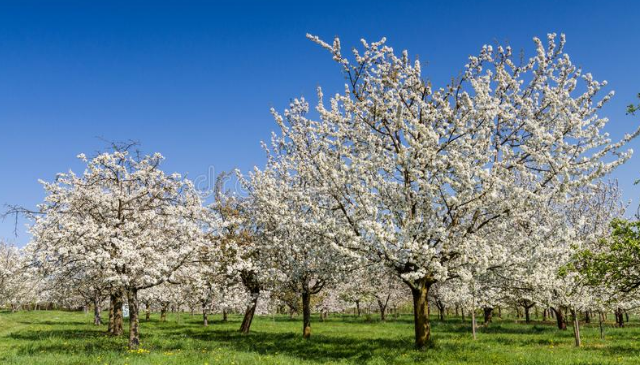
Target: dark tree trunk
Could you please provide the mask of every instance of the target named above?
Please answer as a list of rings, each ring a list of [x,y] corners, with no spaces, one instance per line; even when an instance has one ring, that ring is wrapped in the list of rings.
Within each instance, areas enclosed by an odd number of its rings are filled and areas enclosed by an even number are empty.
[[[411,288],[413,300],[414,314],[415,343],[416,349],[424,349],[431,339],[428,300],[428,293],[431,283],[425,278],[424,278],[415,282],[415,283]]]
[[[587,323],[587,324],[591,323],[591,315],[590,311],[585,311],[585,323]]]
[[[548,313],[547,315],[548,312],[546,308],[543,311],[543,322],[547,320],[547,317]]]
[[[129,325],[130,323],[129,332],[129,349],[134,350],[138,349],[140,343],[139,338],[139,304],[137,294],[137,289],[129,289],[127,292],[127,296],[129,307]]]
[[[377,298],[377,300],[379,307],[380,311],[381,321],[386,321],[386,313],[387,303],[389,298],[389,296],[386,297],[387,302],[383,302],[381,299]]]
[[[123,294],[121,290],[117,290],[117,291],[110,295],[110,310],[109,333],[115,336],[120,336],[124,334],[123,325],[123,314],[122,310],[123,306]]]
[[[145,320],[148,322],[150,319],[150,313],[151,313],[150,309],[150,305],[148,303],[144,306],[146,307]]]
[[[624,321],[623,312],[621,308],[617,308],[615,312],[616,325],[619,327],[624,327]]]
[[[311,295],[308,290],[304,289],[302,293],[303,317],[303,338],[308,339],[311,334],[311,312],[310,303]]]
[[[440,320],[440,321],[444,321],[445,317],[446,306],[445,305],[440,299],[437,298],[433,301],[436,303],[434,303],[438,311],[438,316]]]
[[[525,315],[525,321],[527,324],[531,322],[531,308],[535,307],[535,303],[531,301],[527,300],[523,300],[521,303],[524,309]],[[538,318],[537,306],[536,309],[536,318]]]
[[[552,308],[555,314],[557,323],[558,329],[562,330],[566,330],[567,329],[566,320],[565,320],[562,307],[558,306],[556,310],[556,308]]]
[[[465,316],[464,307],[461,307],[461,319],[463,323],[465,320]]]
[[[241,325],[239,331],[244,334],[249,334],[253,318],[256,310],[260,292],[261,287],[258,281],[257,277],[254,272],[250,271],[246,271],[242,273],[241,278],[245,287],[248,289],[251,294],[251,301],[249,305],[245,311],[244,317]]]
[[[208,326],[208,316],[207,305],[206,303],[202,303],[203,322],[203,324],[205,327]]]
[[[94,306],[94,325],[100,325],[102,324],[101,315],[101,300],[99,296],[100,295],[95,295],[93,302]]]
[[[115,299],[113,294],[111,294],[109,298],[109,314],[108,327],[108,331],[109,335],[114,333],[115,323],[115,314],[114,303]]]
[[[255,313],[257,306],[258,297],[259,291],[254,294],[256,295],[252,294],[252,298],[250,304],[247,308],[244,315],[243,321],[240,328],[240,332],[245,334],[249,333],[250,329]]]
[[[493,312],[493,308],[491,307],[486,307],[483,309],[484,313],[484,325],[485,327],[489,325],[492,321]]]
[[[355,302],[356,306],[357,316],[360,317],[361,315],[360,304],[360,300],[356,300]]]
[[[228,320],[228,312],[226,308],[224,310],[223,308],[222,315],[222,322],[227,322]]]
[[[163,304],[161,308],[160,317],[160,321],[162,322],[166,322],[167,318],[167,314],[168,306],[169,305]]]

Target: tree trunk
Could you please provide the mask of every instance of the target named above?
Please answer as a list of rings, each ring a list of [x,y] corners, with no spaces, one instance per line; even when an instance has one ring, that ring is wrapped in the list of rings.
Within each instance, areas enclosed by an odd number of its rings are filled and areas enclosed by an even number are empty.
[[[162,322],[166,322],[167,318],[167,313],[168,305],[162,305],[161,310],[160,317],[160,321]]]
[[[261,284],[256,273],[251,270],[243,270],[241,273],[241,279],[246,289],[250,292],[251,296],[251,301],[249,305],[245,311],[245,314],[239,331],[244,334],[248,334],[249,333],[253,318],[256,310],[260,292],[261,288]],[[223,314],[223,320],[226,321],[226,310]]]
[[[598,317],[599,319],[600,338],[602,340],[604,340],[605,339],[603,322],[604,320],[604,313],[600,312]]]
[[[619,327],[624,327],[624,321],[623,312],[621,308],[617,308],[615,312],[616,325]]]
[[[101,315],[101,301],[99,297],[99,295],[95,295],[93,302],[94,306],[94,325],[100,325],[102,324]]]
[[[129,309],[129,349],[134,350],[138,349],[140,343],[139,338],[139,304],[137,294],[137,289],[128,289],[127,294]]]
[[[115,323],[115,313],[114,304],[115,300],[113,294],[110,294],[109,303],[109,314],[108,331],[109,335],[114,333]]]
[[[626,321],[628,324],[629,320],[629,315],[627,311],[625,310],[624,312]]]
[[[260,291],[258,287],[253,289],[251,301],[245,312],[245,314],[240,328],[240,332],[245,334],[249,333],[252,322],[257,306]]]
[[[359,317],[361,316],[360,301],[358,300],[355,301],[356,306],[357,316]]]
[[[590,311],[585,311],[585,323],[587,323],[587,324],[591,323],[591,315]]]
[[[576,347],[580,347],[581,345],[580,331],[579,324],[579,319],[578,312],[575,310],[571,310],[573,318],[573,327],[574,331],[575,345]]]
[[[411,287],[413,300],[415,340],[415,345],[417,349],[424,349],[425,347],[431,339],[428,300],[428,293],[431,283],[425,278],[415,281],[415,285]]]
[[[476,323],[475,312],[475,308],[473,308],[471,313],[472,317],[472,332],[473,340],[476,340]]]
[[[493,309],[492,307],[486,307],[482,310],[484,310],[484,325],[485,327],[489,325],[492,321]]]
[[[463,323],[465,320],[465,318],[464,307],[461,307],[461,319]]]
[[[498,307],[498,316],[501,320],[502,319],[501,308],[502,307]]]
[[[311,295],[307,289],[303,289],[302,295],[303,315],[303,338],[308,339],[311,334],[311,312],[310,303]]]
[[[148,322],[150,319],[150,306],[148,303],[144,306],[146,307],[145,320]]]
[[[377,298],[377,300],[379,307],[380,311],[381,321],[386,321],[386,310],[387,304],[382,302],[382,300]],[[390,297],[387,297],[387,301],[388,299]]]
[[[124,334],[123,325],[123,314],[122,310],[123,304],[123,294],[121,290],[117,290],[116,292],[110,295],[110,310],[109,329],[109,333],[115,336],[120,336]]]
[[[119,336],[124,335],[123,322],[123,306],[124,302],[123,293],[120,291],[116,297],[116,302],[114,308],[114,335]]]
[[[555,313],[558,329],[562,330],[566,330],[567,329],[566,322],[564,316],[562,312],[562,307],[558,306],[560,307],[554,308],[552,308]]]
[[[543,311],[543,321],[544,323],[547,319],[547,311],[546,307]]]
[[[524,308],[525,314],[525,321],[528,325],[530,322],[530,307],[525,306]]]
[[[203,303],[202,306],[203,320],[203,324],[205,327],[208,326],[208,314],[207,307],[206,303]]]

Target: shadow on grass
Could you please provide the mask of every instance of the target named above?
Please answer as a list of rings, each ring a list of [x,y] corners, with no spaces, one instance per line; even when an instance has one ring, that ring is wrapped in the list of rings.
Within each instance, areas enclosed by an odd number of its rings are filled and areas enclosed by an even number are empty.
[[[639,350],[638,346],[622,345],[618,345],[609,343],[606,347],[588,346],[583,347],[583,350],[595,352],[599,352],[604,353],[608,356],[614,357],[618,357],[622,356],[629,357],[637,356]]]
[[[302,360],[322,363],[336,360],[349,359],[362,364],[376,355],[381,355],[379,350],[395,349],[412,349],[413,343],[410,339],[357,339],[346,337],[337,337],[321,335],[312,335],[311,339],[304,340],[299,333],[280,333],[254,332],[244,335],[234,331],[221,330],[197,331],[190,330],[186,332],[188,337],[202,341],[206,343],[214,342],[233,349],[237,351],[250,352],[261,354],[271,354],[278,353],[298,358]]]
[[[283,333],[255,332],[245,335],[227,328],[217,328],[211,325],[207,328],[182,324],[170,323],[167,327],[160,325],[141,333],[141,340],[148,349],[165,351],[180,348],[184,350],[195,350],[205,347],[223,347],[237,351],[261,354],[281,354],[312,362],[321,363],[349,359],[357,363],[363,363],[375,356],[391,355],[388,351],[409,350],[413,348],[411,338],[403,339],[364,339],[344,337],[335,337],[318,334],[305,341],[298,332]],[[7,337],[16,341],[15,351],[22,355],[45,352],[58,354],[81,353],[87,355],[94,355],[108,351],[126,353],[126,337],[113,337],[106,334],[103,328],[90,329],[46,330],[23,330],[9,334]]]
[[[45,320],[41,321],[35,320],[33,321],[17,321],[16,323],[20,324],[31,325],[32,325],[55,326],[57,327],[60,326],[70,326],[85,325],[89,323],[88,321],[57,321]]]
[[[84,340],[88,338],[106,337],[110,337],[105,331],[97,327],[95,330],[84,329],[74,330],[71,329],[67,330],[25,330],[11,333],[7,337],[17,340],[34,341],[39,341],[47,339],[56,338],[67,340]]]
[[[436,359],[445,353],[459,360],[471,354],[486,350],[487,345],[498,346],[545,346],[562,342],[570,335],[569,331],[558,331],[555,327],[540,323],[524,326],[513,326],[511,322],[496,322],[485,328],[478,328],[479,333],[492,334],[490,341],[467,342],[461,343],[459,334],[471,335],[471,324],[457,319],[448,319],[444,322],[436,320],[432,321],[433,330],[436,337],[435,349],[424,352],[413,352],[413,337],[408,327],[412,325],[412,318],[391,319],[387,322],[407,324],[407,331],[395,337],[381,338],[359,337],[369,329],[351,335],[347,326],[343,335],[313,334],[310,340],[304,340],[298,331],[291,328],[286,332],[273,332],[261,329],[244,336],[237,331],[241,319],[235,317],[226,322],[213,320],[204,328],[199,317],[183,317],[180,321],[161,322],[153,318],[149,322],[141,320],[141,340],[145,348],[154,351],[163,351],[179,349],[198,352],[203,348],[223,348],[240,352],[259,354],[279,354],[314,363],[322,363],[345,360],[355,363],[364,363],[375,358],[382,358],[392,363],[402,352],[419,362]],[[126,336],[113,337],[106,334],[106,326],[94,327],[83,321],[69,321],[65,318],[60,321],[47,320],[26,322],[19,322],[34,325],[43,325],[42,330],[27,328],[8,334],[6,338],[15,340],[15,351],[21,355],[42,352],[59,354],[80,353],[91,355],[110,351],[126,354]],[[636,355],[640,347],[632,344],[618,345],[608,342],[606,347],[584,347],[588,351],[603,351],[611,356],[618,355]],[[371,326],[383,332],[385,327],[376,327],[376,322],[369,322],[354,316],[333,316],[327,323],[334,322],[351,326]],[[300,323],[300,318],[275,317],[274,322]],[[612,338],[625,335],[622,331],[612,331],[606,334]],[[69,329],[56,329],[48,326],[68,325]],[[539,335],[553,335],[550,340]]]
[[[92,354],[107,351],[117,351],[123,349],[122,337],[118,338],[109,335],[101,328],[93,329],[44,330],[25,330],[12,333],[6,337],[17,341],[16,349],[18,354],[25,355],[36,353],[50,353],[67,354],[71,352],[81,352],[87,354]]]
[[[520,327],[509,327],[498,324],[492,324],[486,327],[482,326],[477,327],[477,333],[494,334],[506,334],[529,335],[533,335],[547,333],[553,333],[559,331],[551,327],[541,326],[536,325],[527,327],[524,326]],[[472,327],[470,323],[460,324],[446,324],[441,323],[432,325],[434,332],[465,333],[472,333]]]

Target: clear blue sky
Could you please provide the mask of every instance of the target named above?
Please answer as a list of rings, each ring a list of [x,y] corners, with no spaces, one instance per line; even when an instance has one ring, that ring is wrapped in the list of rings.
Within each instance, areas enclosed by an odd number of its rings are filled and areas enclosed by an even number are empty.
[[[83,169],[74,157],[81,152],[90,154],[106,146],[98,137],[113,140],[139,139],[145,152],[162,152],[167,158],[165,169],[197,176],[238,167],[245,171],[265,162],[259,141],[268,139],[275,126],[268,108],[283,109],[291,98],[303,95],[315,100],[315,88],[320,84],[329,92],[339,90],[344,80],[328,54],[305,38],[307,31],[329,40],[338,34],[346,50],[363,38],[375,41],[384,35],[396,50],[405,49],[428,64],[423,74],[440,86],[459,73],[469,55],[476,53],[484,43],[501,42],[532,53],[532,36],[544,37],[549,31],[567,34],[567,49],[573,60],[600,80],[607,79],[617,95],[602,113],[612,120],[608,130],[615,138],[639,125],[640,117],[625,116],[625,107],[640,90],[640,6],[634,1],[390,1],[383,2],[365,1],[258,1],[254,2],[234,1],[34,1],[0,1],[0,202],[34,207],[44,197],[37,179],[52,180],[58,171]],[[615,173],[635,209],[640,188],[631,183],[640,176],[640,141],[633,142],[637,155]],[[13,238],[11,221],[0,222],[0,236],[24,245],[28,238],[21,221],[19,238]]]

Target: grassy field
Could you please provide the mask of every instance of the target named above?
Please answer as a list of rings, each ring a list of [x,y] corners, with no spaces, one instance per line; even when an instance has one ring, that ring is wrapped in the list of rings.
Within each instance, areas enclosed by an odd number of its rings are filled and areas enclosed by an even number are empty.
[[[159,322],[157,314],[148,322],[141,323],[142,349],[135,352],[127,351],[125,337],[113,338],[105,335],[106,326],[96,327],[91,324],[91,315],[77,312],[39,311],[12,313],[0,312],[0,364],[211,364],[300,364],[305,363],[364,364],[601,364],[640,364],[640,326],[633,321],[627,328],[620,329],[607,326],[605,341],[600,340],[597,325],[582,329],[584,348],[574,348],[571,330],[559,331],[550,323],[523,324],[508,320],[497,320],[488,328],[479,329],[477,341],[471,340],[470,325],[453,318],[443,322],[433,320],[434,347],[422,352],[412,350],[412,325],[410,316],[403,316],[384,323],[346,316],[335,316],[323,323],[314,318],[312,339],[306,340],[301,339],[301,322],[287,317],[264,317],[256,319],[250,335],[244,336],[236,332],[241,318],[231,316],[228,322],[214,321],[206,328],[201,325],[198,316],[170,314],[168,322]]]

